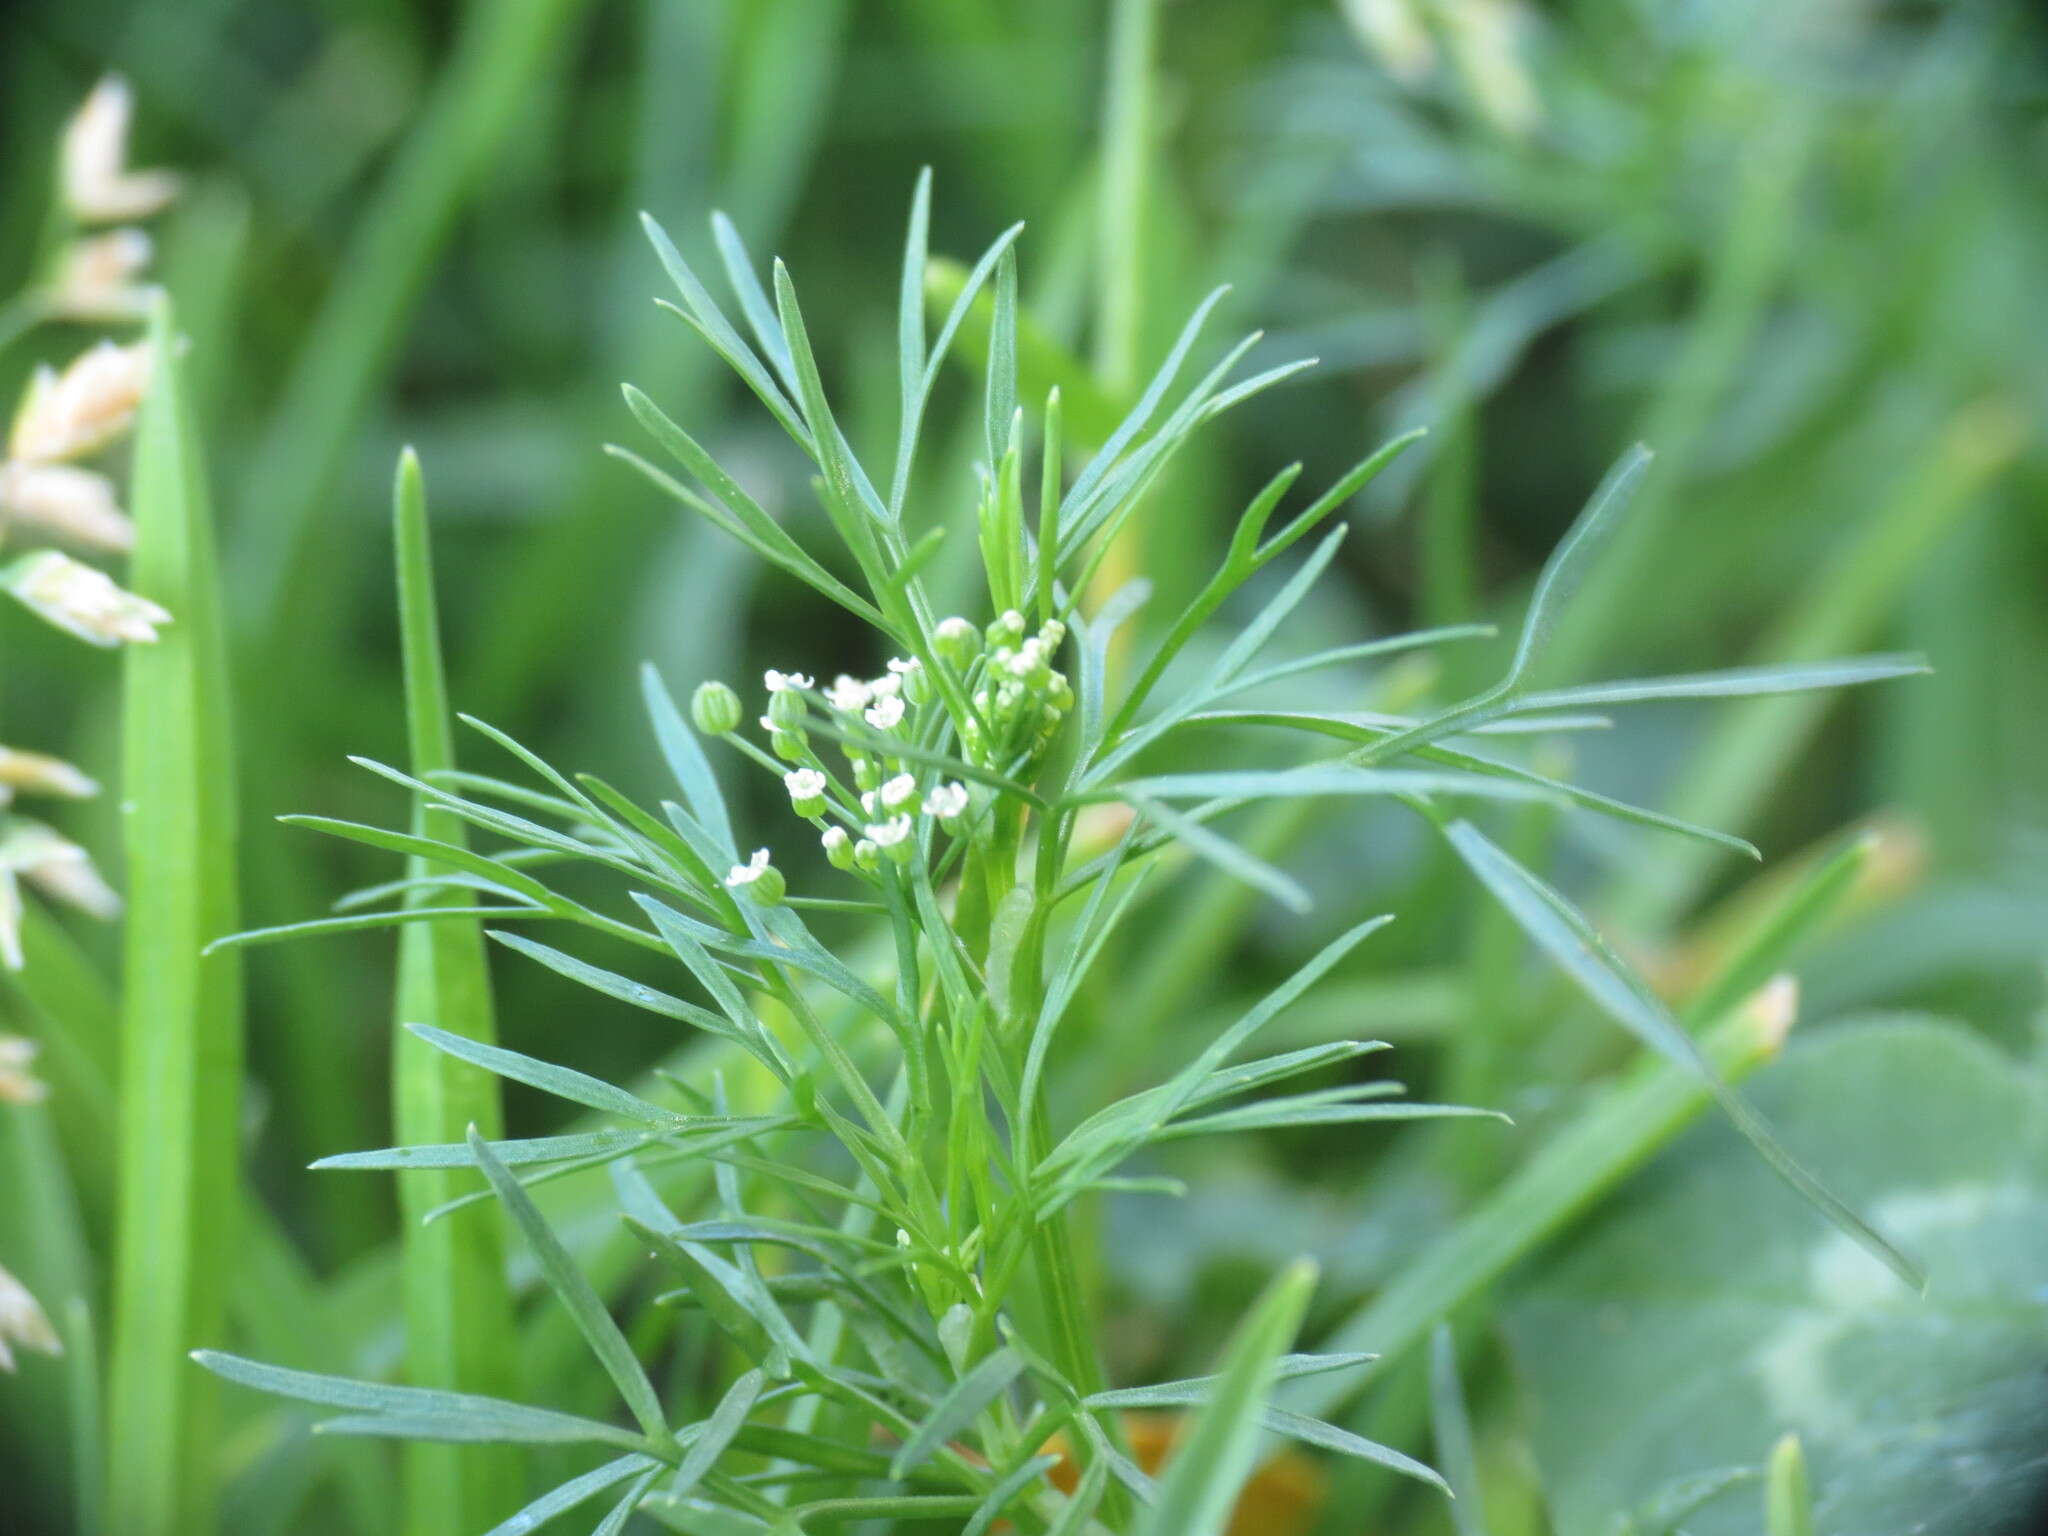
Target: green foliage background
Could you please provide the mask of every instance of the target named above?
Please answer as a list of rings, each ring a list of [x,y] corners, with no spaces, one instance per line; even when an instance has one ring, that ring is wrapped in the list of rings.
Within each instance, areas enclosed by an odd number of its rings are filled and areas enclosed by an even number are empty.
[[[638,437],[616,389],[630,377],[796,519],[815,518],[789,455],[693,336],[648,302],[663,285],[635,214],[699,239],[715,206],[800,281],[849,434],[865,449],[893,431],[892,287],[913,176],[935,167],[934,250],[963,257],[1021,217],[1025,308],[1073,363],[1070,419],[1124,397],[1212,282],[1232,280],[1231,323],[1268,331],[1247,367],[1315,353],[1324,366],[1233,416],[1156,499],[1131,561],[1159,583],[1147,621],[1165,624],[1202,581],[1234,509],[1289,459],[1318,487],[1396,429],[1434,429],[1355,509],[1341,572],[1295,620],[1304,649],[1418,624],[1515,616],[1535,570],[1609,460],[1638,436],[1661,454],[1646,504],[1557,641],[1572,681],[1899,648],[1928,653],[1935,676],[1841,696],[1655,706],[1622,731],[1574,739],[1589,783],[1747,835],[1781,860],[1882,815],[1884,877],[1799,957],[1802,1038],[1774,1107],[1797,1151],[1869,1198],[1980,1191],[1955,1253],[2004,1255],[1989,1344],[1890,1303],[1852,1326],[1922,1334],[1920,1435],[1871,1431],[1862,1377],[1797,1423],[1698,1363],[1754,1337],[1744,1298],[1780,1234],[1732,1244],[1706,1175],[1727,1152],[1702,1131],[1504,1288],[1504,1346],[1485,1315],[1461,1333],[1495,1531],[1593,1531],[1628,1509],[1647,1532],[1674,1479],[1758,1461],[1781,1430],[1810,1435],[1821,1522],[1866,1518],[1869,1478],[1926,1479],[1941,1455],[1990,1457],[1993,1519],[2022,1519],[2021,1454],[1978,1421],[2043,1420],[2041,1270],[1999,1235],[2040,1215],[2038,1048],[2048,916],[2048,359],[2036,323],[2048,249],[2048,22],[2022,0],[1940,6],[1571,0],[1530,10],[1510,45],[1534,109],[1486,70],[1482,4],[1420,4],[1435,64],[1400,82],[1329,3],[1178,0],[1160,5],[1145,162],[1102,165],[1105,8],[1077,0],[478,0],[473,4],[62,0],[0,20],[0,292],[30,271],[57,127],[103,69],[124,71],[140,99],[137,161],[186,168],[191,188],[161,226],[159,266],[192,341],[186,384],[210,457],[233,680],[247,921],[288,922],[393,871],[388,859],[272,826],[285,810],[394,824],[396,797],[344,759],[406,760],[386,513],[390,463],[409,442],[429,470],[450,696],[546,755],[644,793],[660,781],[632,677],[649,656],[680,686],[773,662],[826,674],[880,666],[834,613],[681,515],[599,445]],[[1189,1201],[1112,1203],[1093,1266],[1119,1310],[1117,1373],[1199,1370],[1271,1266],[1308,1250],[1324,1264],[1311,1327],[1346,1317],[1618,1066],[1621,1046],[1486,910],[1449,858],[1397,821],[1341,807],[1273,819],[1261,836],[1319,902],[1302,921],[1194,871],[1096,989],[1071,1057],[1111,1087],[1142,1079],[1172,1039],[1374,911],[1402,915],[1293,1026],[1300,1044],[1355,1027],[1396,1040],[1408,1078],[1518,1115],[1511,1139],[1460,1127],[1416,1141],[1302,1132],[1185,1156]],[[373,1371],[396,1347],[390,1182],[299,1171],[316,1156],[387,1144],[392,940],[377,934],[251,952],[247,1172],[291,1238],[311,1365],[326,1343]],[[1526,821],[1515,832],[1655,974],[1681,990],[1753,898],[1746,869],[1666,840]],[[109,666],[7,619],[0,719],[112,778],[117,705]],[[659,1027],[529,967],[498,973],[498,1034],[512,1048],[624,1077],[667,1047]],[[369,1506],[308,1499],[334,1469],[244,1402],[226,1430],[230,1529],[368,1530]],[[0,1390],[0,1525],[60,1529],[68,1503],[62,1372],[35,1360]],[[1710,1427],[1687,1452],[1624,1458],[1585,1403],[1667,1395]],[[1328,1529],[1446,1529],[1436,1502],[1347,1484]],[[1970,1096],[2031,1102],[2034,1151],[1957,1160],[1952,1135],[2029,1116]],[[942,387],[934,427],[964,501],[978,417]],[[1641,1304],[1659,1367],[1572,1347]],[[94,1246],[111,1141],[69,1144]],[[1371,1411],[1426,1455],[1426,1422],[1392,1381]],[[117,793],[65,823],[112,865]],[[539,1330],[527,1368],[574,1399],[573,1356]],[[1791,1250],[1832,1240],[1777,1191],[1760,1191]],[[47,1147],[13,1130],[0,1189],[28,1189]],[[1492,675],[1489,652],[1470,675],[1400,680],[1447,698]],[[509,1122],[533,1135],[560,1109],[513,1091]],[[1720,1526],[1753,1531],[1754,1496],[1730,1490]],[[118,935],[79,930],[87,961],[111,969]],[[47,1251],[15,1266],[47,1294],[59,1276]],[[28,1200],[0,1204],[0,1232],[33,1227]],[[36,348],[0,357],[8,399]],[[32,1002],[14,999],[11,1028],[43,1034]],[[1992,1382],[1984,1358],[2036,1365]]]

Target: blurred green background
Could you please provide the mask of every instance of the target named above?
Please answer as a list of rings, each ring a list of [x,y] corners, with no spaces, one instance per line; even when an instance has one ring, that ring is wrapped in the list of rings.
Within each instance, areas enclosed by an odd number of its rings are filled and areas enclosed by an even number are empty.
[[[1984,1288],[1971,1307],[1788,1300],[1823,1355],[1894,1350],[1895,1325],[1920,1341],[1903,1380],[1800,1379],[1747,1401],[1699,1357],[1744,1349],[1778,1324],[1737,1282],[1827,1235],[1794,1209],[1752,1245],[1728,1241],[1716,1132],[1681,1142],[1466,1339],[1497,1529],[1604,1531],[1679,1477],[1753,1462],[1783,1428],[1816,1436],[1816,1473],[1833,1498],[1889,1466],[1889,1509],[1924,1494],[1959,1533],[2018,1519],[2026,1485],[2001,1471],[1958,1507],[1944,1478],[1972,1456],[2002,1470],[1970,1417],[2039,1427],[2048,1414],[2037,1067],[2048,951],[2048,15],[2026,0],[1166,0],[1137,105],[1144,153],[1104,169],[1104,5],[1065,0],[137,0],[30,3],[0,20],[0,294],[30,275],[58,128],[101,72],[130,79],[139,103],[134,160],[183,170],[189,185],[158,227],[157,272],[178,297],[212,463],[234,623],[246,910],[257,925],[320,912],[379,859],[270,824],[291,809],[389,824],[402,811],[345,753],[399,761],[403,742],[385,521],[395,453],[422,453],[433,500],[454,701],[566,765],[657,791],[631,667],[651,656],[680,688],[770,662],[824,673],[875,667],[840,621],[757,569],[600,450],[637,437],[617,384],[631,378],[800,523],[813,518],[785,442],[653,297],[664,286],[634,216],[645,209],[710,266],[709,209],[723,208],[759,253],[781,253],[804,293],[850,432],[864,446],[895,426],[891,330],[901,225],[918,166],[936,168],[934,250],[977,252],[1004,224],[1026,220],[1022,280],[1028,310],[1115,402],[1218,281],[1229,326],[1264,329],[1249,366],[1314,354],[1322,366],[1226,419],[1129,553],[1160,585],[1155,623],[1206,575],[1225,521],[1281,463],[1319,486],[1390,434],[1434,429],[1357,507],[1336,580],[1296,620],[1301,648],[1421,624],[1514,614],[1530,577],[1609,461],[1632,439],[1659,453],[1651,490],[1558,641],[1571,680],[1914,648],[1936,673],[1838,699],[1660,707],[1579,738],[1577,772],[1599,788],[1752,836],[1776,862],[1881,817],[1883,867],[1840,925],[1800,958],[1803,1037],[1760,1094],[1829,1176],[1882,1207],[1919,1192],[1990,1191],[1909,1233]],[[1101,1013],[1089,1102],[1151,1069],[1189,1017],[1257,986],[1334,930],[1378,909],[1403,916],[1296,1033],[1363,1027],[1400,1045],[1399,1074],[1444,1091],[1442,1048],[1479,1018],[1509,1044],[1477,1082],[1539,1134],[1621,1058],[1616,1040],[1503,937],[1446,857],[1411,827],[1334,811],[1261,833],[1319,895],[1305,924],[1187,874],[1120,969],[1145,1001]],[[1103,1279],[1120,1317],[1117,1370],[1140,1376],[1206,1357],[1271,1261],[1307,1248],[1329,1266],[1319,1311],[1334,1322],[1452,1219],[1502,1160],[1522,1151],[1342,1139],[1198,1152],[1199,1199],[1104,1211]],[[390,1357],[388,1180],[299,1171],[310,1158],[387,1142],[388,934],[260,950],[251,955],[249,1172],[372,1362]],[[1710,955],[1751,873],[1664,841],[1576,823],[1520,829],[1592,910],[1674,987]],[[111,665],[5,619],[0,711],[9,740],[112,774]],[[503,1038],[590,1071],[628,1073],[670,1042],[533,967],[501,970]],[[0,1526],[61,1529],[61,1386],[39,1360],[0,1385]],[[274,1419],[253,1415],[229,1450],[236,1529],[353,1530]],[[1671,1361],[1572,1345],[1643,1294]],[[1329,1530],[1447,1528],[1422,1500],[1331,1502]],[[1693,1435],[1602,1425],[1587,1404],[1683,1394]],[[1656,1268],[1674,1231],[1702,1238],[1693,1282],[1732,1278],[1691,1312]],[[37,356],[57,358],[91,332],[42,331],[0,357],[9,400]],[[62,824],[111,863],[117,795]],[[1470,673],[1380,679],[1441,698],[1492,675],[1476,647]],[[963,373],[952,477],[969,497],[975,420]],[[1756,1529],[1748,1495],[1709,1504],[1692,1530]],[[1097,217],[1102,177],[1122,178],[1139,216],[1107,231]],[[114,935],[77,926],[86,956],[106,963]],[[548,1124],[539,1101],[513,1097],[515,1122]]]

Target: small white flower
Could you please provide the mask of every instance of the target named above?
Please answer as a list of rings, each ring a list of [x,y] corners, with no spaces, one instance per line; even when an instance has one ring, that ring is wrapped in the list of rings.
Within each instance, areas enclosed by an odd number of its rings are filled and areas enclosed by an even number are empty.
[[[54,551],[40,551],[17,562],[4,573],[5,584],[19,600],[45,620],[93,644],[110,647],[123,642],[154,643],[159,626],[169,623],[172,615],[154,603],[121,588],[102,572]]]
[[[758,718],[757,724],[765,732],[773,733],[782,729],[770,717],[764,714]]]
[[[899,677],[906,677],[921,670],[922,664],[920,659],[914,656],[909,658],[891,658],[887,664],[888,672]]]
[[[52,1355],[62,1354],[61,1343],[33,1295],[5,1267],[0,1267],[0,1369],[14,1370],[14,1358],[9,1346],[10,1341]]]
[[[1028,677],[1041,663],[1040,647],[1034,637],[1025,641],[1021,647],[1005,656],[1003,663],[1006,669],[1012,676],[1020,679]]]
[[[867,684],[846,674],[840,674],[826,693],[827,700],[835,709],[848,712],[865,708],[872,701],[872,691]]]
[[[767,690],[771,693],[778,693],[787,690],[807,690],[813,686],[813,679],[808,675],[794,672],[786,673],[771,669],[764,673],[764,680]]]
[[[9,971],[18,972],[23,968],[24,960],[20,938],[20,931],[23,912],[18,882],[12,870],[0,866],[0,963]]]
[[[126,167],[127,136],[133,109],[132,95],[125,81],[116,74],[102,77],[65,129],[59,158],[63,198],[76,218],[88,223],[109,223],[142,218],[157,211],[177,195],[180,183],[176,174],[161,170],[130,171]]]
[[[877,699],[876,704],[864,711],[864,717],[869,725],[879,730],[892,730],[903,721],[906,706],[901,698],[893,695],[886,695]]]
[[[823,773],[816,769],[802,768],[784,774],[784,783],[797,814],[808,817],[821,814],[824,810],[827,781]]]
[[[47,1097],[47,1086],[34,1077],[31,1069],[38,1048],[35,1042],[19,1036],[0,1035],[0,1101],[18,1105],[32,1105]]]
[[[870,693],[875,699],[900,696],[902,691],[902,679],[900,675],[886,672],[884,675],[873,680],[867,685]]]
[[[760,879],[769,866],[770,858],[769,850],[765,847],[755,851],[747,863],[733,866],[723,884],[729,889],[736,889],[753,884]]]
[[[878,791],[882,807],[892,813],[898,812],[915,799],[917,794],[917,786],[914,776],[904,772],[884,782]]]
[[[152,246],[148,236],[139,229],[121,228],[78,241],[65,252],[55,280],[44,298],[48,312],[63,319],[87,323],[120,323],[138,321],[146,316],[153,289],[136,281],[150,261]]]
[[[106,476],[68,464],[0,463],[0,521],[22,525],[72,545],[115,553],[127,553],[133,546],[133,525],[117,504],[113,484]]]
[[[899,815],[882,822],[868,825],[865,829],[867,838],[879,848],[888,849],[904,844],[911,835],[913,823],[909,815]]]
[[[942,820],[948,820],[964,813],[969,803],[968,792],[963,784],[955,782],[936,786],[926,798],[925,809],[927,814]]]
[[[60,374],[46,367],[37,370],[13,423],[7,457],[27,463],[51,463],[78,458],[106,446],[128,430],[147,387],[153,364],[153,348],[145,341],[126,348],[104,340],[75,358]]]
[[[860,797],[861,804],[865,813],[872,818],[877,812],[878,792],[873,790],[863,791]]]

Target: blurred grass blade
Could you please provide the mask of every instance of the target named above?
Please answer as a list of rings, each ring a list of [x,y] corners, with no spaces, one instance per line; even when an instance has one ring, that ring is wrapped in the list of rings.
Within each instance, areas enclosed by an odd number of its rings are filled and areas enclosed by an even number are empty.
[[[464,202],[481,188],[490,157],[507,131],[519,122],[539,76],[558,57],[557,41],[583,0],[481,0],[466,7],[461,36],[426,110],[404,145],[336,268],[336,281],[296,361],[275,415],[244,476],[245,503],[262,515],[245,517],[238,526],[236,569],[266,636],[274,638],[292,618],[295,583],[305,577],[304,544],[319,501],[328,494],[377,382],[399,339],[405,313]]]
[[[1396,1279],[1318,1344],[1325,1351],[1378,1350],[1377,1375],[1419,1344],[1437,1322],[1452,1314],[1586,1210],[1688,1126],[1713,1100],[1696,1070],[1648,1057],[1599,1095],[1528,1162],[1405,1269]],[[1766,994],[1716,1027],[1702,1047],[1724,1082],[1736,1083],[1775,1057],[1791,1020],[1781,995]],[[1284,1394],[1290,1406],[1324,1414],[1353,1394],[1362,1383],[1361,1376],[1320,1377]]]
[[[428,1225],[426,1213],[474,1187],[461,1170],[420,1169],[399,1174],[401,1278],[405,1332],[405,1379],[416,1387],[512,1396],[517,1355],[499,1228],[476,1213]],[[493,1140],[503,1137],[500,1089],[492,1073],[413,1034],[406,1026],[425,1026],[487,1046],[495,1039],[494,1009],[480,920],[450,915],[440,920],[411,922],[400,930],[392,1044],[394,1138],[404,1146],[460,1142],[472,1124]],[[456,767],[441,651],[424,483],[418,459],[408,449],[400,461],[393,493],[398,603],[411,768],[417,778]],[[521,1488],[516,1464],[504,1453],[467,1451],[441,1444],[413,1444],[402,1452],[403,1530],[413,1536],[484,1529],[517,1500]],[[459,816],[414,795],[412,834],[464,846],[467,837]],[[415,889],[405,897],[407,910],[462,907],[462,891]],[[420,878],[439,872],[432,860],[416,855],[407,859],[407,877]]]
[[[1450,825],[1444,834],[1467,865],[1525,931],[1590,999],[1647,1045],[1701,1075],[1734,1126],[1777,1173],[1831,1221],[1917,1291],[1925,1286],[1919,1266],[1793,1157],[1747,1100],[1723,1081],[1698,1044],[1649,986],[1618,956],[1579,911],[1560,894],[1497,847],[1467,821]]]
[[[1457,1351],[1449,1324],[1438,1324],[1431,1341],[1430,1390],[1436,1456],[1453,1497],[1448,1510],[1458,1536],[1486,1536],[1487,1529],[1481,1497],[1470,1423],[1459,1378]]]
[[[1226,1529],[1240,1491],[1252,1469],[1262,1427],[1262,1414],[1274,1381],[1278,1361],[1291,1345],[1303,1318],[1316,1277],[1316,1266],[1305,1260],[1295,1262],[1271,1283],[1238,1329],[1223,1362],[1213,1397],[1176,1443],[1154,1502],[1136,1527],[1142,1536],[1220,1536]]]
[[[1775,1444],[1766,1465],[1764,1500],[1764,1536],[1815,1536],[1816,1529],[1802,1448],[1798,1435],[1788,1433]]]
[[[175,615],[157,644],[129,648],[124,681],[123,758],[124,836],[129,892],[123,987],[117,1236],[108,1405],[108,1527],[129,1536],[174,1536],[214,1529],[217,1426],[214,1386],[185,1360],[190,1348],[218,1340],[241,1217],[237,1158],[243,1047],[240,960],[236,954],[201,955],[207,942],[237,927],[235,796],[219,588],[203,465],[182,392],[183,369],[170,305],[160,300],[150,325],[157,365],[138,425],[132,498],[136,531],[130,585]]]

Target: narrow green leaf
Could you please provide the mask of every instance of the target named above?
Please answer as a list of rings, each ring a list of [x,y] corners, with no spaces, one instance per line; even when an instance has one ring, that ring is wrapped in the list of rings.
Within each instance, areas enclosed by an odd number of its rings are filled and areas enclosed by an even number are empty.
[[[667,1491],[670,1498],[680,1499],[692,1491],[730,1446],[743,1427],[763,1389],[765,1378],[760,1370],[749,1370],[735,1380],[691,1443]]]
[[[648,1436],[658,1440],[668,1435],[666,1419],[652,1386],[626,1338],[581,1270],[521,1185],[491,1151],[473,1126],[467,1135],[470,1147],[496,1194],[525,1235],[548,1282]]]
[[[658,1465],[651,1457],[629,1453],[559,1486],[535,1500],[510,1518],[491,1528],[484,1536],[526,1536],[557,1515],[579,1506],[598,1494],[626,1479]]]
[[[494,1075],[531,1086],[565,1100],[640,1123],[665,1128],[681,1126],[685,1119],[601,1079],[429,1026],[406,1023],[406,1030],[441,1052],[477,1066]]]
[[[1816,1529],[1803,1452],[1798,1435],[1787,1433],[1774,1445],[1766,1465],[1764,1496],[1764,1536],[1815,1536]]]
[[[1925,674],[1932,670],[1924,657],[1908,654],[1866,656],[1816,662],[1734,668],[1711,672],[1586,684],[1518,695],[1513,707],[1517,713],[1550,709],[1575,709],[1647,700],[1763,696],[1832,689]]]
[[[470,1438],[511,1440],[531,1443],[597,1441],[639,1450],[643,1442],[632,1432],[604,1422],[477,1395],[368,1382],[278,1367],[213,1351],[195,1351],[191,1358],[216,1376],[259,1391],[321,1406],[354,1410],[365,1415],[405,1419],[414,1422],[474,1425],[480,1432]]]
[[[959,1378],[945,1392],[910,1437],[901,1446],[891,1462],[890,1475],[900,1481],[968,1427],[1024,1370],[1024,1360],[1012,1349],[1006,1347],[996,1350]]]
[[[1651,1048],[1702,1077],[1731,1121],[1772,1168],[1832,1222],[1917,1291],[1925,1285],[1924,1276],[1914,1262],[1793,1158],[1749,1103],[1723,1081],[1697,1043],[1650,988],[1615,954],[1589,923],[1564,897],[1509,857],[1468,822],[1456,822],[1444,831],[1455,850],[1529,935],[1596,1004]]]
[[[217,1340],[244,1213],[237,1154],[243,1050],[242,989],[238,957],[201,951],[237,926],[237,819],[223,621],[205,472],[184,389],[185,363],[169,303],[160,299],[152,316],[153,375],[138,423],[132,498],[136,534],[128,584],[174,616],[156,644],[128,647],[124,675],[122,797],[128,896],[122,995],[117,1211],[109,1365],[106,1518],[108,1528],[137,1536],[173,1536],[215,1528],[217,1393],[184,1360],[188,1350]]]

